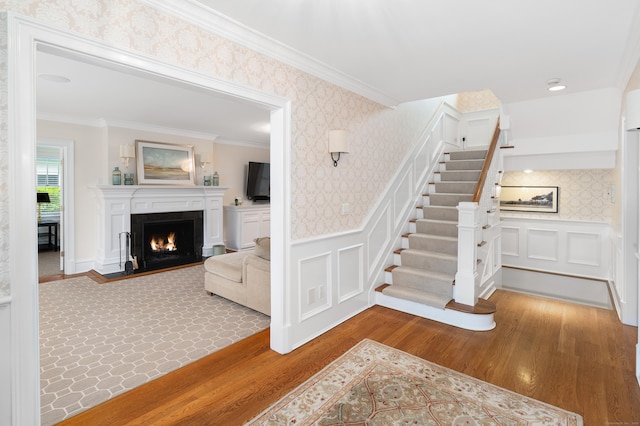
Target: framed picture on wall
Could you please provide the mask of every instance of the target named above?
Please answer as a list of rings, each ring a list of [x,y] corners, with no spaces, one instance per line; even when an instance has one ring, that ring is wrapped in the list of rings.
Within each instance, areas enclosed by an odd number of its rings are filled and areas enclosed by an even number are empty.
[[[558,213],[558,198],[559,188],[556,186],[502,186],[500,196],[500,210],[505,211],[536,212],[537,213]]]
[[[186,145],[136,140],[136,166],[139,184],[185,185],[195,185],[195,170],[194,149],[192,145]]]

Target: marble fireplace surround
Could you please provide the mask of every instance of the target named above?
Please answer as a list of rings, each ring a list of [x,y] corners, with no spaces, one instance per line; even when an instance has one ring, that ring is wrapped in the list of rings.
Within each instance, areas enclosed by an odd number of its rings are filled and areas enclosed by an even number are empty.
[[[212,256],[214,245],[223,244],[223,197],[226,187],[198,186],[133,185],[129,186],[100,185],[95,187],[98,213],[97,254],[94,269],[103,275],[122,271],[124,239],[119,238],[121,233],[131,231],[131,214],[193,211],[203,210],[203,256]]]

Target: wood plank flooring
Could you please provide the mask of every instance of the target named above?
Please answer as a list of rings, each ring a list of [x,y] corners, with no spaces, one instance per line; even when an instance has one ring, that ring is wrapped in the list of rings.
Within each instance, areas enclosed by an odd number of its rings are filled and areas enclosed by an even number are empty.
[[[489,300],[497,305],[496,328],[488,332],[475,332],[456,328],[378,306],[372,307],[289,354],[279,355],[269,349],[269,332],[265,331],[111,400],[61,423],[67,425],[239,425],[252,418],[364,338],[369,338],[496,385],[582,415],[585,425],[636,424],[640,421],[640,388],[634,375],[637,328],[621,324],[613,311],[572,304],[499,290]]]

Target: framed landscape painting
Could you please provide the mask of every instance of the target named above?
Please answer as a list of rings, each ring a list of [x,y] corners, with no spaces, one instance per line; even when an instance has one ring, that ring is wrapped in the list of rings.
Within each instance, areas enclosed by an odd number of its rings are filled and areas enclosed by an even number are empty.
[[[500,196],[500,209],[504,211],[515,211],[545,213],[558,213],[558,194],[559,188],[556,186],[502,186]]]
[[[138,179],[139,184],[185,185],[195,185],[195,169],[194,150],[192,145],[185,145],[155,142],[136,140],[136,160]]]

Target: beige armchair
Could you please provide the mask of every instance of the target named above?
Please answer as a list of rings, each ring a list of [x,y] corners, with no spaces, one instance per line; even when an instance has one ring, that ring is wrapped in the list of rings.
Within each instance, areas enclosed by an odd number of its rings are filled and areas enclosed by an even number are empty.
[[[204,263],[205,271],[205,289],[208,294],[215,294],[270,316],[271,301],[270,296],[270,241],[267,237],[256,239],[256,248],[252,250],[225,254],[208,258]]]

